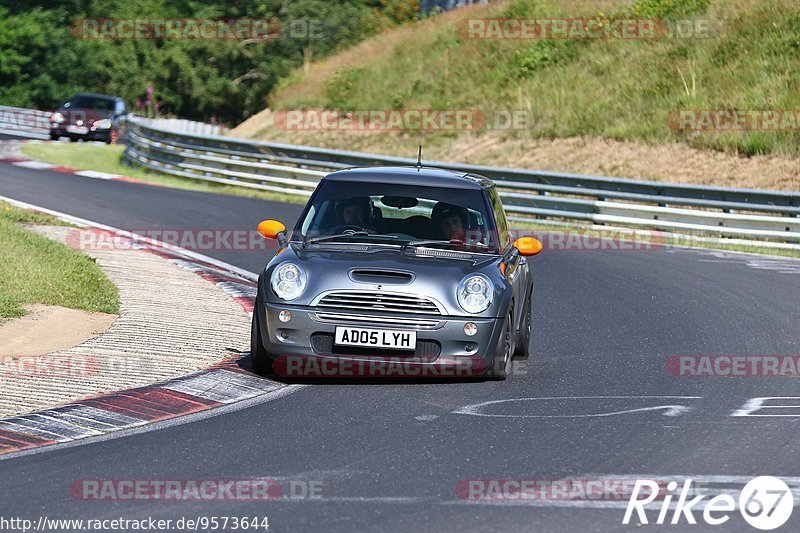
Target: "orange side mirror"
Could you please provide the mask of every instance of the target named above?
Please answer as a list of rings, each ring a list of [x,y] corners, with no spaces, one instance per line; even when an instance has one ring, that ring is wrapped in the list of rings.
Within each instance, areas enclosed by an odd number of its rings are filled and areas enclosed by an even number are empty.
[[[274,239],[278,238],[279,234],[286,232],[286,227],[281,222],[274,220],[265,220],[258,224],[258,230],[259,234],[266,238],[270,239]]]
[[[522,256],[532,256],[541,252],[543,248],[542,243],[538,239],[531,237],[521,237],[514,242],[514,246]]]

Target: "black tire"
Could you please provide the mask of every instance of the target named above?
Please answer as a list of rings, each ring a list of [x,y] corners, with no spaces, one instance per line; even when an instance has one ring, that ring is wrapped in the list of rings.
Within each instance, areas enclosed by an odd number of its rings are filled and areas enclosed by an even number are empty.
[[[492,359],[491,368],[488,369],[486,374],[490,379],[499,381],[505,380],[511,368],[514,345],[513,312],[510,312],[503,325],[503,332],[497,346],[496,353]]]
[[[251,330],[251,360],[254,372],[260,375],[270,374],[273,370],[272,359],[268,352],[265,350],[261,341],[261,331],[257,309],[254,309]]]
[[[70,137],[70,142],[78,142],[79,140],[79,138],[77,137]]]
[[[54,133],[50,133],[49,136],[51,141],[58,141],[60,137],[59,135]]]
[[[530,354],[530,345],[532,321],[532,294],[533,288],[531,288],[528,294],[525,305],[525,314],[522,323],[522,327],[514,355],[515,358],[520,359],[527,359]]]

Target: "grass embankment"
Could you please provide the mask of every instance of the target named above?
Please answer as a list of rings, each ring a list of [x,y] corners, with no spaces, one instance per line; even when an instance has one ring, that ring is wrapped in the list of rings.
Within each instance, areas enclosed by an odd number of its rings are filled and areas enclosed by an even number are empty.
[[[220,194],[224,194],[294,203],[304,203],[307,199],[298,196],[262,191],[171,176],[148,171],[126,165],[123,159],[124,146],[118,145],[111,146],[93,143],[47,143],[26,143],[22,148],[23,153],[33,158],[53,164],[81,170],[91,170],[126,176],[147,182],[169,187]]]
[[[108,280],[93,259],[64,245],[23,228],[21,224],[65,225],[60,221],[52,217],[13,207],[0,201],[0,323],[5,319],[24,316],[24,304],[38,303],[89,311],[119,314],[119,298],[116,286]]]
[[[423,139],[429,159],[604,174],[647,179],[787,189],[800,189],[800,125],[792,131],[680,132],[669,125],[674,110],[800,110],[800,36],[800,10],[795,0],[657,0],[582,2],[571,0],[511,0],[486,7],[465,8],[382,34],[287,78],[270,97],[270,110],[321,108],[339,110],[431,109],[479,109],[489,116],[498,110],[523,110],[532,116],[529,129],[430,133],[408,131],[393,133],[287,131],[276,128],[269,110],[246,121],[232,133],[262,139],[409,156],[415,156],[417,143]],[[590,17],[608,22],[620,18],[703,19],[711,22],[711,31],[700,38],[492,40],[463,38],[465,20],[485,17],[537,19]]]

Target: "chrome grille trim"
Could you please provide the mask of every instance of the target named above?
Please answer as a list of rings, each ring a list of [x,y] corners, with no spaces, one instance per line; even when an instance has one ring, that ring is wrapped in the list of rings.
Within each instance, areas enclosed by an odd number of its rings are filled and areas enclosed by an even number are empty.
[[[378,325],[402,329],[408,328],[413,329],[423,329],[427,330],[440,328],[442,324],[440,320],[409,317],[392,317],[365,315],[356,315],[336,313],[315,312],[310,314],[311,318],[319,322],[340,324],[361,324],[369,326],[374,326]]]
[[[375,312],[384,314],[415,315],[445,315],[442,305],[432,299],[421,295],[385,291],[365,290],[336,290],[321,293],[310,305],[326,310],[352,312]]]

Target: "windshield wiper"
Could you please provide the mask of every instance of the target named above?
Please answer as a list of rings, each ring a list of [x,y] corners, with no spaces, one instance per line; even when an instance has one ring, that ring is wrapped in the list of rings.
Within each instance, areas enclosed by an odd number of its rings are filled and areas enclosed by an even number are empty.
[[[395,240],[399,237],[393,235],[375,234],[367,232],[365,229],[360,231],[356,231],[331,235],[322,236],[309,239],[308,238],[303,241],[303,245],[304,247],[310,244],[314,244],[346,237],[354,237],[352,236],[377,238],[383,240]]]
[[[405,243],[404,247],[420,247],[438,245],[444,245],[449,247],[454,246],[485,248],[489,248],[488,245],[481,243],[466,243],[463,241],[458,239],[444,240],[438,240],[432,239],[430,240],[422,240],[412,241]]]

